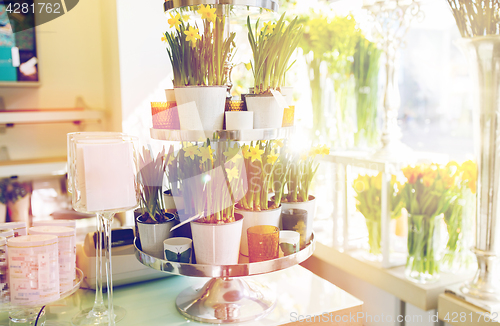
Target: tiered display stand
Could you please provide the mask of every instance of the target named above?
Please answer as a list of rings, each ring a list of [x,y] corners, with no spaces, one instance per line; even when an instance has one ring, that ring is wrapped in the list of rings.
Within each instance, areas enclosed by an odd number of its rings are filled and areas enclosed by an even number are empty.
[[[240,255],[239,264],[227,266],[180,263],[167,261],[147,254],[142,251],[140,240],[135,238],[136,257],[143,265],[169,274],[193,277],[210,277],[211,279],[200,288],[189,288],[180,293],[176,300],[176,307],[182,315],[197,321],[213,323],[232,323],[243,322],[257,319],[272,311],[276,303],[276,294],[269,288],[261,284],[243,279],[242,277],[269,273],[285,269],[296,265],[304,261],[311,256],[314,251],[315,245],[314,234],[311,241],[304,249],[297,253],[271,260],[249,264],[248,257]],[[200,141],[208,138],[212,141],[248,141],[280,139],[290,137],[295,130],[294,126],[274,129],[232,130],[202,131],[151,129],[151,138],[168,141]]]

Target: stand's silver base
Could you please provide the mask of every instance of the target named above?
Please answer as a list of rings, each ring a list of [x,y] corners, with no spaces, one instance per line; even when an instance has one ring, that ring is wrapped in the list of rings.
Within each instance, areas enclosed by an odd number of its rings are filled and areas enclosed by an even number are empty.
[[[235,323],[255,320],[266,315],[274,309],[276,302],[276,295],[267,287],[252,281],[246,281],[239,278],[213,278],[206,283],[202,288],[196,289],[191,287],[180,293],[176,300],[176,304],[177,308],[181,314],[191,319],[202,322],[214,323],[218,324],[225,323]]]
[[[499,258],[497,255],[486,252],[480,250],[474,249],[474,253],[476,254],[478,265],[478,269],[473,280],[465,283],[461,290],[464,294],[476,298],[489,301],[500,302],[500,286],[498,278],[498,262]]]

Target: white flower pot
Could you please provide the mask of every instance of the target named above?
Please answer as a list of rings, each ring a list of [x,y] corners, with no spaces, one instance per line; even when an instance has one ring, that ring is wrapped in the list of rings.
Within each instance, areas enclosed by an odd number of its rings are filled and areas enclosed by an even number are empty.
[[[243,227],[241,236],[240,253],[245,256],[248,256],[248,250],[247,229],[253,226],[262,225],[269,225],[274,226],[279,228],[280,223],[281,211],[281,207],[274,209],[270,210],[258,211],[249,211],[241,209],[236,209],[235,211],[240,214],[244,216]]]
[[[166,102],[176,102],[175,92],[174,89],[165,89],[166,98]]]
[[[175,96],[178,107],[179,120],[183,121],[180,116],[184,117],[183,106],[193,102],[196,106],[197,111],[199,115],[200,121],[192,121],[192,124],[181,126],[182,129],[189,130],[198,130],[201,122],[201,126],[205,131],[222,130],[223,128],[224,115],[227,91],[227,86],[186,86],[184,87],[175,87]],[[184,119],[185,122],[190,119]]]
[[[287,86],[280,88],[281,92],[282,95],[284,96],[288,106],[292,106],[293,104],[293,91],[294,91],[293,87]]]
[[[281,128],[283,119],[284,108],[280,107],[274,96],[270,95],[248,95],[245,97],[247,106],[247,110],[254,113],[253,126],[255,129],[276,128]]]
[[[167,210],[171,210],[173,209],[180,210],[184,209],[184,200],[182,196],[173,196],[164,192],[163,195],[164,203],[166,211]]]
[[[141,216],[137,217],[137,223],[139,234],[140,242],[141,240],[142,251],[149,255],[160,259],[164,259],[164,248],[163,241],[173,236],[173,235],[169,230],[177,223],[172,213],[171,215],[171,219],[165,222],[157,224],[149,224],[141,222]]]
[[[0,203],[0,223],[5,223],[6,221],[6,206],[7,208],[6,204],[2,203]]]
[[[312,235],[313,229],[313,224],[315,215],[316,201],[314,196],[310,195],[309,198],[311,200],[304,202],[282,202],[281,205],[282,209],[302,209],[308,211],[307,218],[307,230],[306,243],[309,243]]]
[[[244,130],[253,129],[253,112],[245,111],[235,111],[231,112],[225,112],[226,124],[226,130]]]
[[[241,240],[242,228],[244,217],[237,213],[235,222],[224,224],[211,224],[195,222],[190,222],[192,232],[195,255],[197,264],[220,265],[231,265],[238,264],[240,240]]]

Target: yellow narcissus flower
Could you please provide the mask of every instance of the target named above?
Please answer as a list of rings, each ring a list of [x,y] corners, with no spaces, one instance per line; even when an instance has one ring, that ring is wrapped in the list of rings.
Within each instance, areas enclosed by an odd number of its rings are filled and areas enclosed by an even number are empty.
[[[264,152],[264,150],[259,149],[258,146],[253,146],[255,147],[250,147],[249,152],[249,156],[251,160],[251,162],[254,162],[256,160],[261,161],[261,156]]]
[[[192,146],[186,147],[184,148],[185,154],[184,152],[184,157],[191,157],[189,158],[194,159],[194,156],[197,155],[198,155],[198,147],[194,145],[190,145]]]
[[[311,148],[310,153],[309,151],[309,155],[313,158],[314,158],[318,155],[321,155],[322,151],[322,150],[320,146],[315,147]]]
[[[329,155],[330,151],[330,150],[326,145],[322,145],[324,146],[321,146],[321,155]]]
[[[185,22],[189,21],[189,17],[190,19],[189,15],[182,15],[182,20]]]
[[[170,13],[170,19],[169,17],[168,22],[170,26],[170,28],[171,28],[175,26],[176,30],[180,31],[179,30],[179,27],[181,23],[180,18],[181,20],[181,16],[182,15],[178,14],[174,17],[172,13]]]
[[[167,157],[168,156],[168,161],[166,163],[167,166],[172,164],[172,163],[175,159],[175,155],[171,154],[172,155],[166,155],[165,156],[166,159]]]
[[[274,154],[272,154],[267,156],[267,163],[273,165],[276,161],[278,159],[278,155]]]
[[[279,140],[281,139],[277,140],[274,140],[273,143],[273,149],[280,147],[280,148],[284,146],[284,144],[283,140]]]
[[[239,175],[237,167],[233,167],[232,169],[227,169],[226,167],[227,178],[228,176],[228,181],[230,182],[235,179],[238,179]]]
[[[216,18],[215,11],[216,13],[216,8],[212,8],[208,5],[204,6],[205,5],[201,5],[199,10],[197,11],[201,16],[202,19],[206,19],[209,21],[210,21],[214,22]]]
[[[234,147],[231,148],[231,147],[226,150],[228,151],[223,152],[224,155],[231,160],[235,160],[241,157],[241,155],[239,155],[240,148],[238,146],[234,146]]]
[[[359,193],[363,192],[369,189],[369,177],[365,175],[361,175],[361,173],[354,181],[353,183],[353,187],[356,192]]]
[[[266,22],[268,23],[264,23],[264,25],[261,29],[261,32],[265,35],[271,34],[273,32],[276,25],[277,24],[270,22]]]
[[[242,153],[245,159],[249,159],[250,158],[250,154],[249,149],[250,151],[250,146],[248,145],[244,145],[241,147]]]
[[[302,161],[306,161],[308,157],[308,153],[302,153],[300,156],[300,160]]]
[[[194,47],[198,39],[201,39],[201,37],[199,34],[199,29],[193,28],[195,27],[190,26],[189,29],[190,30],[184,31],[184,32],[186,36],[186,40],[187,42],[191,42],[192,47]]]
[[[402,169],[403,173],[407,179],[409,184],[414,184],[417,180],[418,179],[422,177],[422,171],[420,167],[421,166],[414,167],[408,166]]]
[[[213,160],[212,153],[213,155],[214,150],[211,149],[211,146],[207,146],[209,147],[200,147],[199,150],[199,155],[201,159],[201,162],[205,162],[207,160]]]
[[[375,189],[380,190],[381,190],[382,184],[382,174],[383,173],[379,172],[376,177],[372,178],[372,185]]]
[[[467,180],[467,185],[470,189],[472,193],[476,193],[477,172],[477,168],[476,164],[472,161],[470,161],[470,160],[463,163],[460,169],[464,172],[463,173],[462,179]]]
[[[251,62],[246,63],[244,64],[246,69],[249,70],[253,69],[252,68],[252,66]]]
[[[163,34],[161,38],[162,43],[163,42],[167,42],[167,38],[165,34]]]

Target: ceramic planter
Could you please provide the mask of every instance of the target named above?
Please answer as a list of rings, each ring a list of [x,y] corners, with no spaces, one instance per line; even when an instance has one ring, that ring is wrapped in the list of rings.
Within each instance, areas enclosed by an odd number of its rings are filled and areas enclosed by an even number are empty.
[[[170,211],[171,210],[183,210],[184,208],[184,200],[182,196],[172,196],[170,190],[166,190],[163,194],[165,209]]]
[[[175,92],[174,89],[165,89],[166,99],[167,102],[176,102]]]
[[[160,259],[163,259],[164,253],[163,241],[173,236],[172,232],[170,230],[177,222],[175,219],[173,214],[167,213],[168,220],[162,223],[152,224],[144,223],[142,220],[142,216],[137,217],[136,221],[138,227],[139,237],[141,241],[142,251],[149,255],[153,256]]]
[[[211,131],[212,130],[222,130],[223,126],[227,91],[227,86],[187,86],[183,87],[178,87],[174,88],[176,101],[178,106],[178,113],[181,121],[184,121],[181,126],[182,129],[187,130],[198,130],[201,123],[203,130]],[[192,113],[184,111],[182,106],[193,102],[195,104],[201,121],[192,121],[192,123],[185,124],[184,122],[192,120]],[[190,117],[185,117],[186,112]]]
[[[247,229],[253,226],[262,225],[268,225],[275,226],[279,228],[280,225],[281,207],[274,209],[270,210],[258,211],[249,211],[241,209],[236,209],[236,212],[240,214],[244,217],[242,233],[241,236],[240,253],[245,256],[248,256],[248,250]]]
[[[244,218],[241,214],[235,214],[236,220],[235,222],[224,224],[211,224],[195,222],[190,222],[193,238],[193,242],[196,259],[197,264],[222,265],[231,265],[238,264],[239,252],[239,248],[241,237]]]
[[[281,202],[282,209],[303,209],[308,212],[307,223],[307,230],[306,243],[309,243],[312,235],[313,228],[313,224],[315,213],[316,201],[314,196],[310,195],[308,201],[304,202]]]
[[[245,111],[236,111],[232,112],[225,112],[226,124],[226,130],[244,130],[253,129],[253,112]]]
[[[285,87],[281,87],[280,89],[281,94],[284,96],[288,106],[292,106],[293,104],[293,87],[287,86]]]
[[[256,129],[275,128],[280,128],[282,125],[284,109],[278,105],[278,103],[275,98],[271,95],[254,95],[248,94],[245,98],[247,106],[247,110],[254,113],[253,119],[254,123],[253,127]]]

